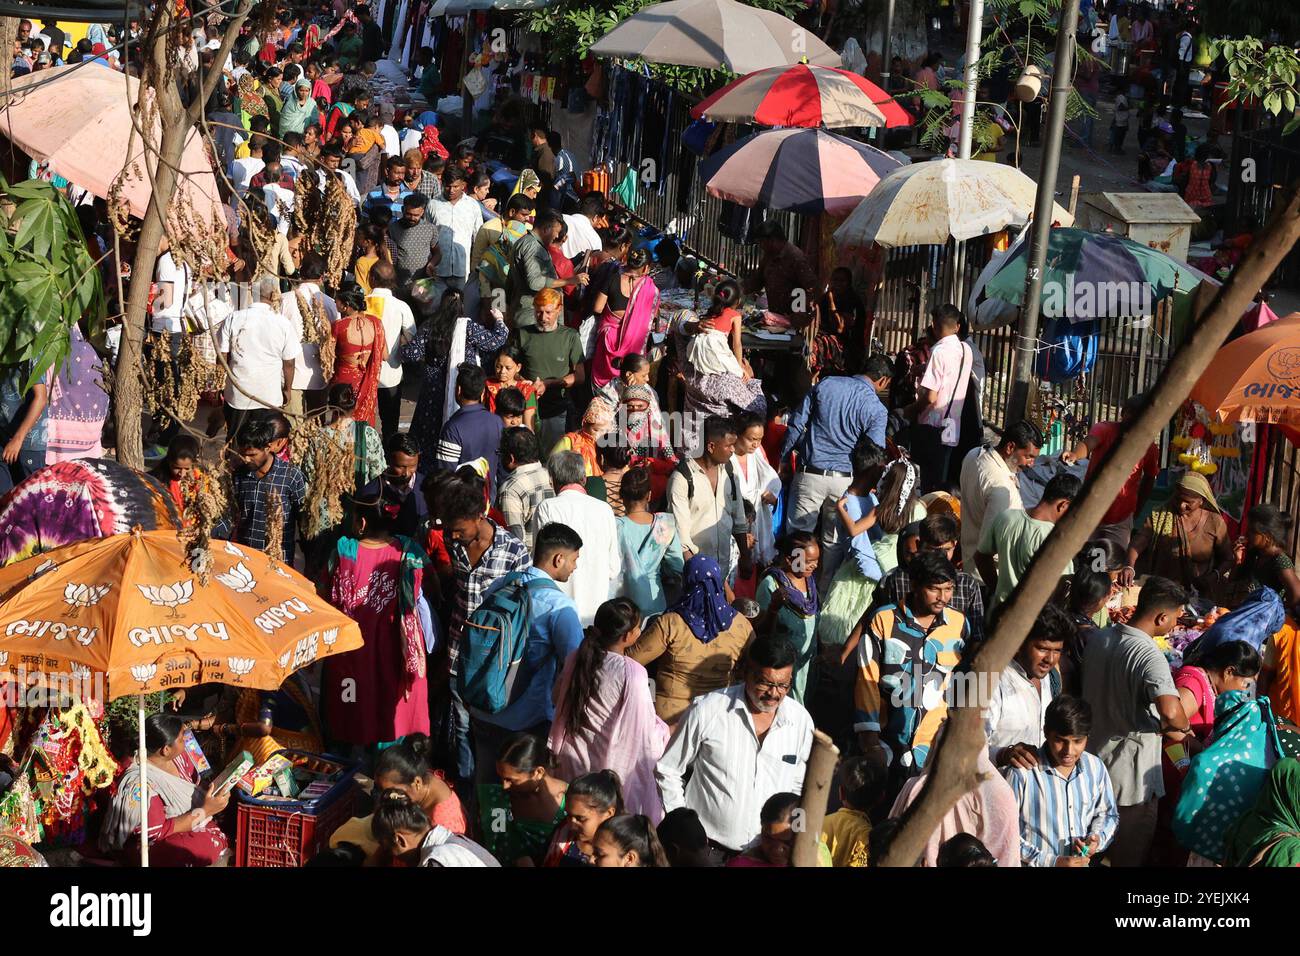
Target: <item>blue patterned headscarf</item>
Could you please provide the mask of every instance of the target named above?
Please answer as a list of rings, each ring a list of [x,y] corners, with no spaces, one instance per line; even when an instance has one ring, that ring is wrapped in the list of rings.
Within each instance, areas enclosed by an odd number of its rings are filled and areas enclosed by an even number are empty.
[[[715,639],[719,633],[729,628],[738,612],[726,601],[721,570],[714,558],[698,554],[685,563],[682,598],[669,610],[680,615],[697,639],[706,644]]]

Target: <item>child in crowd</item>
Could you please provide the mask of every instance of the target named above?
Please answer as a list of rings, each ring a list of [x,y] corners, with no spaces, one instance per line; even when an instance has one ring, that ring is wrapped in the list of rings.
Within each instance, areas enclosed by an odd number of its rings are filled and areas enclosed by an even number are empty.
[[[726,867],[791,867],[799,809],[799,795],[792,793],[777,793],[770,797],[764,804],[760,812],[761,832],[756,842],[743,852],[727,862]],[[830,866],[829,853],[825,844],[818,841],[820,864]]]
[[[647,816],[622,814],[610,818],[600,825],[593,840],[593,864],[598,867],[669,867],[669,862],[654,827]]]
[[[1047,706],[1044,722],[1045,741],[1032,768],[1012,766],[1003,771],[1020,805],[1021,861],[1024,866],[1084,867],[1111,844],[1120,819],[1109,774],[1101,759],[1086,751],[1092,720],[1092,707],[1085,699],[1061,694]]]
[[[869,848],[872,825],[869,815],[883,799],[886,780],[884,771],[880,766],[861,756],[854,756],[843,762],[838,790],[841,808],[825,817],[822,829],[822,839],[830,853],[833,867],[867,867],[870,859]]]
[[[667,813],[656,830],[670,865],[674,867],[714,867],[717,862],[709,845],[707,835],[696,811],[683,806]]]
[[[581,776],[569,783],[565,796],[565,821],[555,832],[549,849],[542,865],[548,867],[593,866],[594,841],[597,830],[604,822],[624,812],[623,800],[619,776],[613,770],[603,770]]]
[[[379,844],[390,851],[394,859],[406,866],[431,867],[499,867],[500,863],[482,846],[441,826],[432,824],[423,810],[406,795],[398,791],[386,791],[380,798],[372,823],[374,837]]]
[[[535,403],[532,409],[528,408],[523,394],[518,388],[510,387],[502,389],[491,403],[493,410],[502,420],[504,428],[524,426],[526,422],[526,417],[531,410],[535,415]]]

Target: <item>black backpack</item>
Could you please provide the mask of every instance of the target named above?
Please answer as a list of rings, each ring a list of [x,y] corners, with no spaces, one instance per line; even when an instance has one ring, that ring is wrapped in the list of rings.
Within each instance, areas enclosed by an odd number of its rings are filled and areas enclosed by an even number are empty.
[[[688,502],[693,500],[694,492],[693,477],[690,472],[688,459],[681,459],[674,468],[675,472],[683,476],[686,482]],[[728,461],[724,466],[727,476],[728,484],[727,497],[740,500],[738,484],[732,462]]]

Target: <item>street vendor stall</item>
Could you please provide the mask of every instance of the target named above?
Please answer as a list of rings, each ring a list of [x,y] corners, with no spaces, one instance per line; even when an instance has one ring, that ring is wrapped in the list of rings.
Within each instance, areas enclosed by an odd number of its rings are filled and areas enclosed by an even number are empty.
[[[0,569],[0,680],[22,689],[43,687],[79,700],[136,696],[141,756],[144,752],[145,694],[214,682],[249,688],[278,689],[292,673],[318,660],[361,647],[358,625],[316,595],[313,583],[263,553],[225,542],[190,546],[173,531],[134,532],[84,541]],[[145,760],[139,774],[141,792],[150,792]],[[148,866],[148,839],[142,827],[141,862]]]

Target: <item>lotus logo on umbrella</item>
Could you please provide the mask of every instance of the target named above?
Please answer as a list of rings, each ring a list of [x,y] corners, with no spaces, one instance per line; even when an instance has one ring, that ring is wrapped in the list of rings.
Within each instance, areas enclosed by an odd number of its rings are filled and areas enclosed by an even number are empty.
[[[70,668],[70,676],[79,682],[88,680],[91,675],[91,671],[89,667],[81,664],[73,664]]]
[[[0,652],[0,667],[8,665],[9,653],[7,652]]]
[[[71,607],[68,617],[75,617],[79,609],[85,607],[94,607],[110,591],[111,585],[96,586],[69,582],[65,587],[64,594],[64,601]]]
[[[190,602],[193,596],[193,580],[162,585],[137,585],[138,589],[147,600],[155,606],[165,607],[169,608],[169,617],[175,618],[179,617],[179,607]]]
[[[227,542],[224,549],[226,553],[239,558],[242,559],[246,557],[245,553],[233,543]]]
[[[245,676],[251,672],[255,664],[254,658],[229,657],[227,660],[228,668],[239,678]]]
[[[322,632],[321,640],[327,647],[331,647],[336,643],[338,635],[338,628],[328,628]]]
[[[258,603],[267,603],[268,598],[254,593],[257,583],[250,570],[241,561],[227,572],[216,574],[217,580],[236,593],[253,593]]]
[[[130,666],[130,671],[133,677],[143,686],[153,679],[157,672],[157,664],[139,664]]]
[[[278,658],[278,662],[281,668],[287,668],[291,659],[292,654],[292,650],[288,650]]]
[[[1268,370],[1280,380],[1287,381],[1300,376],[1300,348],[1292,347],[1279,350],[1269,357],[1267,364]]]

